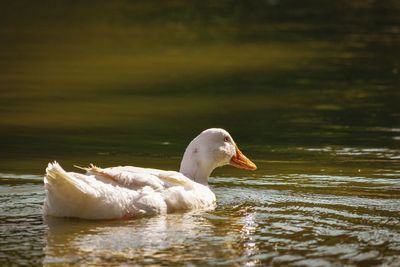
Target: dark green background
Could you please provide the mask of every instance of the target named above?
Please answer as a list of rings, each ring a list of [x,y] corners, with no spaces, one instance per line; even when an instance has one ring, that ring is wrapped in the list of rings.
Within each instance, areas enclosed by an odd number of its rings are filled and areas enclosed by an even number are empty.
[[[221,266],[244,265],[351,266],[398,265],[400,246],[400,148],[400,1],[285,1],[277,0],[255,1],[19,1],[0,2],[0,237],[0,265],[81,264],[133,264]],[[78,220],[42,221],[42,206],[44,195],[42,176],[48,161],[58,160],[66,170],[73,170],[72,164],[83,166],[93,163],[100,166],[130,165],[177,170],[186,145],[201,131],[210,127],[222,127],[230,132],[244,153],[258,165],[258,171],[248,172],[228,167],[218,169],[211,175],[210,186],[217,196],[218,206],[214,212],[177,214],[140,220],[111,222],[91,222]]]
[[[76,163],[87,164],[89,159],[105,165],[109,161],[135,164],[130,157],[179,157],[192,137],[207,127],[225,127],[255,158],[276,160],[276,156],[270,154],[270,146],[339,146],[398,147],[399,140],[392,140],[399,126],[399,38],[400,6],[397,1],[272,1],[196,1],[190,4],[183,1],[39,1],[18,1],[3,3],[0,12],[0,125],[1,169],[9,171],[40,171],[48,160],[72,160]],[[171,146],[162,146],[167,141]]]

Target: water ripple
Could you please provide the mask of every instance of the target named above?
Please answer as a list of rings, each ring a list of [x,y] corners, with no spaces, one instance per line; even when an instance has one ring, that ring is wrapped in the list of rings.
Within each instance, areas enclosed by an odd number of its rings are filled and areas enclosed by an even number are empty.
[[[21,265],[42,263],[46,265],[69,264],[83,264],[94,265],[106,262],[117,264],[159,264],[176,265],[184,260],[195,265],[244,265],[249,266],[268,265],[315,266],[381,264],[393,265],[399,260],[400,246],[400,209],[399,178],[392,178],[340,175],[284,174],[242,178],[232,177],[216,177],[211,179],[211,185],[217,196],[218,206],[215,211],[209,212],[175,214],[139,220],[96,222],[68,219],[55,219],[47,218],[44,224],[42,218],[42,205],[44,194],[41,176],[23,175],[12,177],[2,174],[0,181],[6,179],[24,181],[19,183],[3,183],[0,187],[0,232],[5,238],[1,243],[0,261],[8,266],[11,261]]]

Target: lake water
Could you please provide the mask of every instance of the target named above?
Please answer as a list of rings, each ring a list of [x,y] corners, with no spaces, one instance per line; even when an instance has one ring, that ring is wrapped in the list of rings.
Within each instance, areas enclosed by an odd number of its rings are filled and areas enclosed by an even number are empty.
[[[187,3],[181,0],[153,3],[122,1],[98,1],[94,4],[70,1],[50,2],[17,1],[0,4],[0,260],[1,266],[22,265],[112,265],[287,266],[400,266],[400,57],[400,4],[396,1],[255,1],[231,1]],[[186,144],[202,130],[211,127],[221,127],[229,130],[245,154],[260,167],[253,173],[226,166],[215,171],[210,179],[210,186],[217,195],[218,205],[215,211],[171,214],[165,216],[126,221],[91,221],[42,217],[44,169],[49,161],[58,160],[65,169],[73,170],[73,164],[84,166],[92,162],[100,166],[131,165],[177,170]]]

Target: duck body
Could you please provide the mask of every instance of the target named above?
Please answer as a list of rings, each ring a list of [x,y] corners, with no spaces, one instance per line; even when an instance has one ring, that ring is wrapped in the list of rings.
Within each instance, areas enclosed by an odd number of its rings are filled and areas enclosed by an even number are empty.
[[[207,186],[194,182],[179,172],[133,167],[116,167],[103,169],[93,166],[87,169],[87,175],[64,171],[57,162],[49,164],[46,170],[45,185],[47,196],[44,207],[44,214],[60,217],[75,217],[89,219],[103,219],[130,218],[163,214],[171,212],[198,209],[213,209],[216,202],[215,194]]]
[[[255,168],[254,164],[241,154],[240,150],[230,151],[218,149],[222,145],[219,141],[222,132],[224,143],[228,140],[226,131],[221,129],[210,129],[203,132],[191,142],[185,152],[180,172],[128,166],[105,168],[100,168],[93,165],[84,169],[86,174],[65,171],[57,162],[49,163],[44,180],[46,193],[46,198],[44,204],[44,216],[71,217],[89,219],[125,219],[162,214],[178,211],[184,211],[198,209],[213,209],[216,205],[216,199],[215,195],[208,186],[208,176],[214,168],[227,164],[234,159],[239,158],[238,153],[248,161],[247,165],[237,160],[231,164],[237,167],[242,163],[242,168]],[[217,144],[212,144],[209,138],[204,138],[205,135],[209,137],[218,137]],[[225,148],[231,146],[223,144]],[[232,146],[236,147],[232,140]]]

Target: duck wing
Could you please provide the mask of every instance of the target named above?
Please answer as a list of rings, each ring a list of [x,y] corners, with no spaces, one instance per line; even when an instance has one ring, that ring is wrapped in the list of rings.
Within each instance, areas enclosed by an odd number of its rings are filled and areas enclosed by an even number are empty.
[[[139,190],[143,188],[149,187],[161,194],[167,206],[167,212],[173,212],[179,210],[186,210],[208,208],[213,208],[215,205],[216,199],[214,194],[208,187],[193,181],[181,173],[174,171],[167,171],[156,169],[135,167],[131,166],[123,166],[107,168],[102,168],[92,165],[87,170],[87,175],[93,175],[98,179],[106,182],[109,181],[123,187],[135,190]]]
[[[127,188],[137,190],[142,188],[148,186],[155,190],[160,191],[167,189],[174,186],[181,186],[188,190],[192,189],[197,184],[179,172],[159,170],[158,169],[144,168],[129,166],[123,166],[106,168],[102,168],[92,165],[88,168],[85,168],[88,175],[94,175],[98,179],[104,182],[111,181],[114,183]]]

